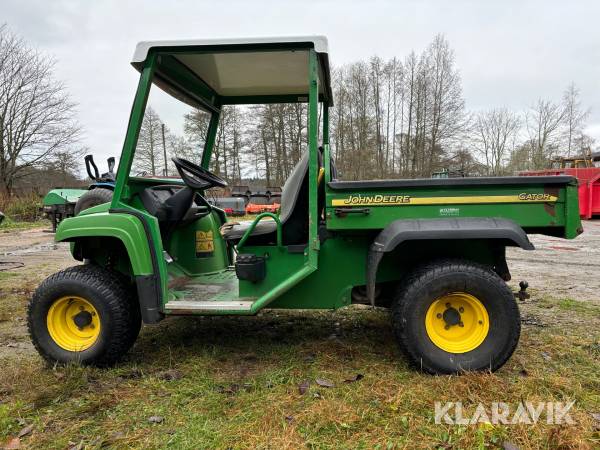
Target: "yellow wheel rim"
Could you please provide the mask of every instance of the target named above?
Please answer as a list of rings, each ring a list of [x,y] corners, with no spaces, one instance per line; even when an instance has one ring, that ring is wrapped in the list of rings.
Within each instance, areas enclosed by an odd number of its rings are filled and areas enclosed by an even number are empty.
[[[487,336],[489,331],[489,318],[486,308],[477,298],[469,294],[461,292],[456,292],[440,297],[431,304],[427,311],[425,322],[427,335],[435,345],[446,352],[455,353],[465,353],[473,350],[480,346]]]
[[[47,315],[47,326],[50,336],[58,346],[68,351],[78,352],[83,351],[91,347],[96,341],[100,333],[100,318],[98,313],[94,306],[87,300],[81,297],[75,296],[68,296],[57,299],[51,306]]]

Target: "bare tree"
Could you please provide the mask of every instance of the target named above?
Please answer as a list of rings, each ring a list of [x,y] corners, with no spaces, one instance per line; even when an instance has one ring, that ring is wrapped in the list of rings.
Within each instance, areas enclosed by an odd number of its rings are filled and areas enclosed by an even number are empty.
[[[162,138],[162,122],[160,118],[153,108],[149,106],[145,111],[139,135],[134,162],[134,169],[141,172],[145,172],[154,175],[161,174],[163,166],[162,148],[161,144]]]
[[[481,112],[475,116],[474,125],[474,143],[475,147],[481,155],[485,163],[487,175],[497,176],[503,174],[507,160],[515,145],[516,138],[520,128],[520,119],[515,113],[505,108],[500,108]]]
[[[66,93],[63,84],[55,79],[53,75],[54,61],[31,47],[23,40],[12,32],[3,24],[0,28],[0,193],[10,194],[16,179],[31,172],[24,169],[38,165],[47,158],[60,151],[68,151],[70,147],[78,138],[79,128],[74,118],[75,106]]]
[[[79,168],[81,167],[81,163],[84,155],[90,151],[85,147],[74,147],[54,152],[42,165],[43,169],[55,172],[60,178],[59,184],[66,187],[73,178],[77,178]]]
[[[564,130],[563,135],[564,145],[567,157],[572,156],[572,151],[580,151],[581,147],[577,148],[577,141],[581,142],[584,128],[585,122],[590,113],[589,109],[582,109],[579,90],[574,83],[571,83],[563,93],[564,121]]]
[[[549,160],[559,152],[560,140],[560,129],[565,117],[565,109],[562,105],[554,103],[548,100],[539,99],[526,115],[526,123],[530,144],[532,148],[531,159],[532,169],[541,169],[547,166]]]

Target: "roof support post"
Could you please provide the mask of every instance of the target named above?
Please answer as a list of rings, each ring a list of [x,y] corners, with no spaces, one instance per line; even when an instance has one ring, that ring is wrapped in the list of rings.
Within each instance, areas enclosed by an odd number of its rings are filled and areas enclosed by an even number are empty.
[[[122,199],[128,197],[127,187],[128,179],[132,164],[142,123],[155,68],[156,54],[151,52],[146,60],[140,78],[130,116],[124,143],[122,152],[120,157],[113,198],[111,205],[112,208],[117,208]]]
[[[323,122],[322,126],[323,132],[323,156],[325,175],[325,183],[331,182],[331,170],[330,157],[329,134],[329,106],[327,102],[323,102]]]
[[[318,138],[319,119],[318,114],[318,93],[319,89],[318,84],[318,63],[317,54],[313,48],[309,52],[309,92],[308,125],[309,161],[309,228],[308,265],[317,268],[318,258],[318,252],[320,245],[317,232],[319,219],[318,214]]]
[[[218,112],[214,111],[212,112],[207,133],[204,149],[202,154],[201,163],[201,167],[208,170],[216,138],[221,111],[220,104]]]

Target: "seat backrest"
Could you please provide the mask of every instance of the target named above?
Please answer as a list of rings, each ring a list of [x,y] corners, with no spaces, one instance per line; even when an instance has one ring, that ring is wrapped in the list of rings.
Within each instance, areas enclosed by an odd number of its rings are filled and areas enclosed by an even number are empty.
[[[282,188],[280,213],[279,217],[282,224],[283,239],[284,245],[305,244],[308,240],[308,226],[309,222],[308,211],[309,206],[308,183],[308,170],[309,154],[307,150],[296,165]],[[319,215],[324,203],[324,190],[319,189]],[[322,167],[322,155],[320,150],[318,154],[319,167]]]
[[[281,198],[281,206],[279,218],[282,224],[286,223],[290,217],[291,217],[301,192],[303,183],[308,174],[308,163],[309,157],[308,152],[305,152],[290,174],[282,189]]]
[[[282,224],[282,237],[285,245],[305,244],[308,239],[308,165],[309,157],[308,152],[305,152],[286,181],[282,189],[280,209],[279,217]]]

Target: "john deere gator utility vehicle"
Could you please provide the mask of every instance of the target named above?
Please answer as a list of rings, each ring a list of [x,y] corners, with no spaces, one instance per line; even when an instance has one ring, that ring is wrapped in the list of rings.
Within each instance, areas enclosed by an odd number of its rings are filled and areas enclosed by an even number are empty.
[[[326,38],[317,36],[296,38],[205,40],[142,42],[136,47],[132,64],[141,73],[124,142],[112,201],[86,210],[60,223],[55,240],[70,242],[73,258],[85,263],[59,272],[44,280],[32,297],[27,315],[31,337],[40,354],[49,361],[105,365],[120,359],[135,342],[142,321],[150,325],[172,315],[254,315],[265,308],[300,309],[337,309],[358,301],[389,308],[397,342],[414,366],[431,373],[453,373],[469,370],[496,370],[504,364],[516,348],[520,332],[520,318],[514,295],[505,283],[510,277],[504,253],[507,245],[533,250],[527,232],[574,239],[581,232],[575,179],[567,176],[488,178],[401,179],[373,181],[341,181],[337,177],[329,146],[329,112],[333,105]],[[280,214],[264,213],[249,222],[229,222],[224,212],[208,203],[203,192],[211,187],[226,187],[226,181],[209,170],[222,109],[227,105],[280,103],[307,102],[308,146],[282,189]],[[185,106],[209,114],[209,127],[196,162],[174,157],[173,162],[181,178],[139,178],[132,167],[151,86]]]

